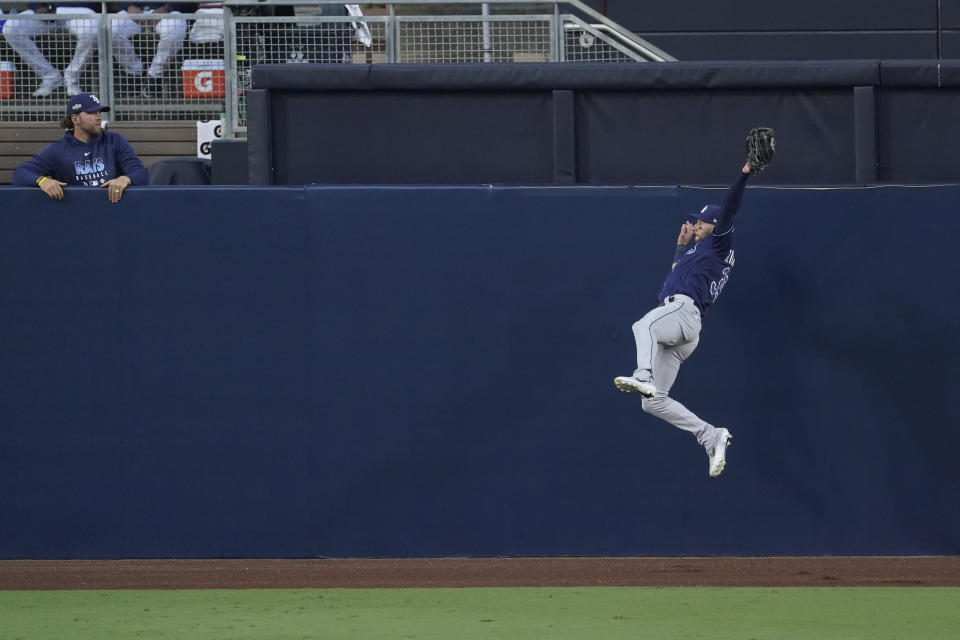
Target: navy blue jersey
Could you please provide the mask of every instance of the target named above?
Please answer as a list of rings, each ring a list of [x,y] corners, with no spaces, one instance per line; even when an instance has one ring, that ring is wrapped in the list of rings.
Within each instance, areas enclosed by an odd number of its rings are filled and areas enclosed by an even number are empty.
[[[75,138],[72,131],[68,131],[60,140],[44,148],[38,155],[22,164],[13,174],[13,184],[17,186],[35,186],[38,178],[47,176],[74,186],[78,185],[97,186],[122,175],[128,176],[134,185],[144,185],[148,183],[147,171],[128,142],[120,135],[106,130],[86,144]]]
[[[730,227],[723,235],[711,235],[698,242],[681,257],[665,280],[659,292],[659,301],[673,294],[683,294],[691,297],[702,312],[717,299],[728,280],[735,261],[733,245],[734,228]]]
[[[733,247],[734,231],[732,219],[739,209],[748,174],[741,174],[740,178],[729,188],[713,233],[697,243],[682,255],[664,281],[658,295],[658,302],[672,295],[682,294],[691,297],[701,312],[705,313],[708,307],[715,302],[728,281],[735,262],[735,256]]]

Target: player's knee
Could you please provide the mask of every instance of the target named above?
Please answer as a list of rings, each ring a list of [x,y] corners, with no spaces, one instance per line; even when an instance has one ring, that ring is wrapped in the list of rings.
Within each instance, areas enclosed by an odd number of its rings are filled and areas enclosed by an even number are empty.
[[[186,33],[186,22],[177,20],[161,20],[155,29],[155,33],[162,39],[170,40],[183,39]]]
[[[5,39],[12,44],[18,45],[29,40],[29,35],[27,31],[21,28],[21,27],[16,20],[9,20],[2,26],[2,33]]]
[[[84,20],[68,21],[66,27],[69,32],[79,40],[96,40],[98,33],[98,26],[96,21]]]

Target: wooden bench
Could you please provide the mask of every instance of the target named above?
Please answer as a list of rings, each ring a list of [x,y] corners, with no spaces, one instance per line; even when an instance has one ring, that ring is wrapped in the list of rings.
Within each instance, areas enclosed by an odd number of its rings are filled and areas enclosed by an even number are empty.
[[[144,122],[140,123],[110,123],[108,130],[118,133],[128,140],[148,170],[156,161],[170,158],[185,157],[196,157],[196,123],[163,124]],[[46,146],[62,137],[64,131],[55,124],[15,123],[0,124],[0,185],[11,185],[14,168],[35,155]]]

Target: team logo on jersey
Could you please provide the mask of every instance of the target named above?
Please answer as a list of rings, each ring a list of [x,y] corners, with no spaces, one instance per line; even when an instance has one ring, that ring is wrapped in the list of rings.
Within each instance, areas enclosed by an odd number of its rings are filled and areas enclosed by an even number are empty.
[[[105,163],[102,157],[95,157],[93,158],[86,158],[74,162],[76,177],[80,181],[89,183],[93,179],[101,178],[105,176]]]
[[[85,176],[105,169],[105,164],[102,158],[96,157],[92,159],[85,158],[83,161],[77,161],[74,163],[77,175]]]

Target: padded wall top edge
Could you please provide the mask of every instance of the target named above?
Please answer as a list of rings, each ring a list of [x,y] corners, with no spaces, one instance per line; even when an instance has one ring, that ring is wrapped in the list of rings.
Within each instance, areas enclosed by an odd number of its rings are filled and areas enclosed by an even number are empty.
[[[317,64],[266,64],[254,66],[252,72],[252,89],[311,90],[370,90],[370,72],[373,65]]]
[[[885,61],[881,66],[881,86],[888,87],[960,87],[960,59],[946,59],[942,60],[907,60]]]
[[[876,60],[815,61],[737,61],[646,63],[487,63],[465,64],[386,64],[364,65],[302,64],[258,65],[253,69],[253,87],[259,89],[330,91],[395,90],[475,90],[498,89],[533,90],[574,89],[630,90],[643,89],[822,87],[848,87],[880,84],[880,61]]]

